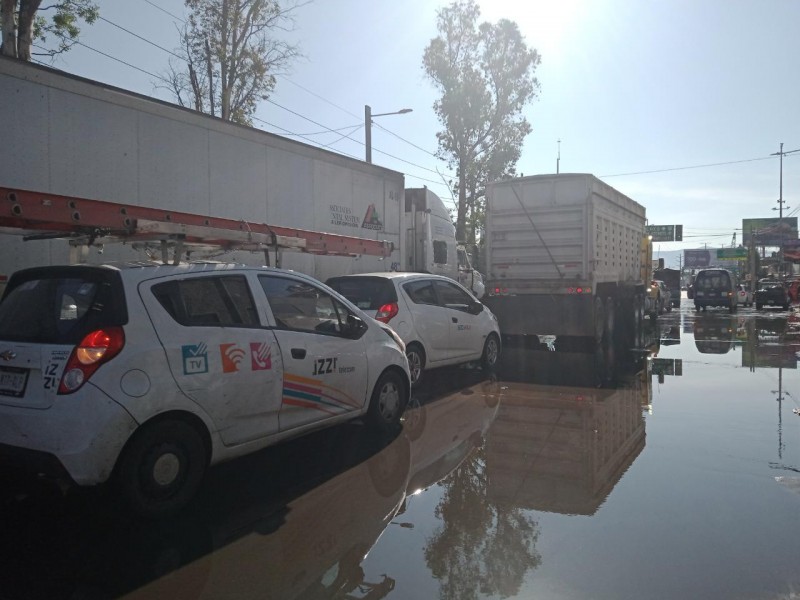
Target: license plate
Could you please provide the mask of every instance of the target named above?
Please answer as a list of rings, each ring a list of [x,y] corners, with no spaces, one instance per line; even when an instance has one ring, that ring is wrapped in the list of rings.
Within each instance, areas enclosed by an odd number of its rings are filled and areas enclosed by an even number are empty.
[[[769,301],[768,299],[768,304],[772,305],[776,302],[774,300],[770,299]]]
[[[23,397],[28,379],[29,373],[29,369],[13,367],[6,367],[0,366],[0,395],[19,397]]]

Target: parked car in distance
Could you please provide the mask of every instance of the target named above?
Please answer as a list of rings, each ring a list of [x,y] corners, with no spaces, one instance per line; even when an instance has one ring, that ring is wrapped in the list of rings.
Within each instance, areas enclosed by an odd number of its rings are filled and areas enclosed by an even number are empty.
[[[278,269],[218,263],[165,264],[132,263],[41,267],[19,271],[11,276],[0,305],[0,457],[8,450],[8,460],[33,464],[38,472],[86,486],[111,482],[136,512],[157,516],[182,508],[195,493],[208,466],[252,452],[284,439],[361,416],[378,430],[396,430],[411,393],[404,344],[390,328],[370,318],[343,297],[311,277]]]
[[[779,307],[787,311],[791,303],[788,288],[783,282],[776,280],[763,279],[759,281],[758,288],[755,293],[755,302],[757,310],[761,310],[766,307]]]
[[[735,312],[738,302],[736,292],[737,281],[735,275],[727,269],[711,268],[701,270],[696,274],[693,284],[693,297],[696,310],[705,310],[709,307],[726,307],[731,312]]]
[[[739,284],[737,287],[737,300],[738,304],[747,307],[752,306],[753,302],[753,293],[746,284]]]
[[[499,326],[495,315],[460,284],[444,276],[416,273],[381,272],[334,277],[326,281],[329,285],[369,315],[391,326],[405,343],[413,387],[420,384],[425,370],[451,365],[480,360],[485,368],[492,369],[496,366],[501,350],[501,342]]]

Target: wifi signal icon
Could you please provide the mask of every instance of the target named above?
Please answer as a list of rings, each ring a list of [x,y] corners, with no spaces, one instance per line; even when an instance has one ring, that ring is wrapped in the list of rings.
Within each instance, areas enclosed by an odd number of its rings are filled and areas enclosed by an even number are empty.
[[[239,347],[235,344],[221,344],[220,349],[223,368],[223,372],[227,373],[236,372],[239,370],[239,365],[245,357],[246,352],[243,348]]]

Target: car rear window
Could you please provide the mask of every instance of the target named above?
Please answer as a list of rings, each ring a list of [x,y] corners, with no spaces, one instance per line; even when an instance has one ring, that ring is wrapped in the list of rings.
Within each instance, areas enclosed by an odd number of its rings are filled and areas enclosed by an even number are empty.
[[[397,302],[397,296],[394,286],[390,280],[377,277],[339,277],[329,279],[326,284],[346,298],[362,310],[373,311],[388,303]]]
[[[57,344],[76,344],[87,334],[99,328],[125,325],[128,320],[126,303],[121,279],[118,272],[88,267],[48,267],[21,271],[12,276],[0,304],[0,339],[25,342]]]
[[[724,271],[712,271],[699,274],[698,275],[695,282],[695,289],[713,289],[730,290],[730,276],[728,272]]]

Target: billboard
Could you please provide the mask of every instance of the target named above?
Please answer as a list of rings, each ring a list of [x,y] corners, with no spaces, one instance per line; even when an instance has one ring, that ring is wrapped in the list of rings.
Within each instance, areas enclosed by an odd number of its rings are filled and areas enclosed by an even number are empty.
[[[709,266],[711,261],[711,251],[707,250],[684,250],[684,267],[689,268],[704,268]]]
[[[744,245],[769,246],[778,246],[790,240],[796,240],[798,237],[798,226],[797,217],[786,217],[782,218],[742,219],[743,239]]]

